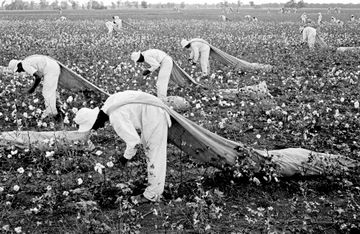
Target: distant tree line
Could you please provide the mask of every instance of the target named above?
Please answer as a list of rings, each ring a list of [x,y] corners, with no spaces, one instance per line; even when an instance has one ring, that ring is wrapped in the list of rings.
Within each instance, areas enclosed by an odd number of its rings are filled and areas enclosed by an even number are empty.
[[[145,0],[140,2],[136,1],[113,0],[109,6],[105,6],[103,2],[98,0],[89,0],[86,4],[81,4],[75,0],[57,0],[53,1],[45,0],[40,0],[40,2],[35,2],[35,0],[12,0],[11,3],[6,3],[6,0],[0,0],[1,4],[1,9],[6,10],[33,10],[42,9],[40,10],[59,9],[108,9],[133,8],[173,8],[179,9],[187,7],[188,8],[196,7],[213,8],[213,7],[222,8],[231,8],[238,9],[245,6],[242,2],[242,0],[239,0],[235,3],[230,3],[227,1],[222,1],[216,4],[193,4],[189,5],[184,2],[177,4],[169,2],[167,3],[150,4]],[[251,0],[247,6],[259,8],[301,8],[305,7],[310,8],[332,8],[336,7],[347,8],[360,8],[360,4],[315,4],[305,3],[304,0],[289,0],[286,4],[272,3],[255,5]]]

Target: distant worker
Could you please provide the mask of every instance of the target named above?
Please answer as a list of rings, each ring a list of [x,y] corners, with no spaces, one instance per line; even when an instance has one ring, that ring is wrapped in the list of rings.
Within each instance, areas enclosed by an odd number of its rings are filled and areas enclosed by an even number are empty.
[[[301,15],[300,19],[301,17],[301,22],[303,23],[307,23],[307,16],[305,12]]]
[[[117,31],[122,30],[122,20],[118,17],[120,16],[113,16],[113,21],[107,21],[105,24],[108,29],[108,34],[111,35],[114,30]]]
[[[300,29],[299,29],[302,34],[302,42],[307,43],[309,48],[312,50],[315,48],[315,44],[317,44],[322,48],[326,48],[327,46],[327,45],[323,40],[323,39],[318,36],[315,28],[309,26],[305,27],[301,26]]]
[[[355,16],[353,15],[351,15],[350,20],[350,22],[355,22],[356,20]]]
[[[317,23],[320,25],[322,22],[322,14],[320,11],[318,14],[318,18]]]
[[[198,83],[202,77],[206,77],[210,74],[210,70],[209,57],[210,56],[215,59],[219,62],[226,66],[230,66],[237,70],[252,70],[269,71],[273,69],[273,66],[265,64],[255,63],[251,63],[233,56],[210,44],[206,41],[200,38],[194,38],[190,40],[182,39],[180,43],[183,49],[186,49],[190,51],[189,62],[195,66],[200,56],[200,63],[202,72],[201,76],[197,78]]]
[[[224,15],[221,15],[219,16],[221,20],[225,22],[226,21],[230,21],[230,19]]]
[[[120,31],[124,29],[123,26],[126,25],[126,26],[136,30],[136,28],[134,26],[127,22],[119,18],[119,16],[113,16],[113,21],[107,21],[105,24],[108,30],[108,35],[112,35],[113,31]]]
[[[181,41],[181,44],[182,48],[186,48],[186,49],[190,50],[190,55],[188,59],[191,63],[195,65],[198,61],[200,56],[200,64],[202,72],[202,75],[197,78],[198,83],[199,82],[201,78],[208,76],[210,72],[209,55],[210,57],[210,46],[203,40],[199,38],[195,38],[189,41],[188,41],[184,39]]]

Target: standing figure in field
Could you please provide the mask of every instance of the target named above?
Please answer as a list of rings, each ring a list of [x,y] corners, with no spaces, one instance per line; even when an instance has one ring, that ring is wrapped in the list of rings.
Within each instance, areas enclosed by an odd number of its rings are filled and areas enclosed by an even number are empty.
[[[258,22],[258,21],[257,17],[253,16],[255,17],[252,17],[252,22],[256,22],[254,23]]]
[[[307,21],[307,16],[305,12],[301,15],[300,19],[301,18],[302,23],[306,23]]]
[[[126,166],[127,162],[133,158],[137,151],[137,145],[142,145],[144,149],[147,160],[147,179],[148,185],[143,194],[136,197],[136,201],[140,204],[152,201],[155,202],[159,201],[164,190],[166,174],[168,129],[171,125],[170,116],[163,107],[164,105],[159,99],[152,95],[138,91],[125,91],[110,95],[100,110],[97,106],[95,109],[81,108],[76,114],[74,120],[79,126],[78,132],[86,132],[104,127],[105,122],[109,121],[111,125],[117,134],[126,144],[126,148],[123,155],[119,160],[122,165]],[[141,136],[137,133],[137,129],[141,131]]]
[[[311,50],[312,50],[315,48],[315,44],[317,44],[322,48],[326,48],[327,46],[327,45],[322,38],[319,37],[315,28],[309,26],[305,27],[301,26],[300,29],[299,29],[302,34],[302,42],[307,42],[308,45]]]
[[[322,22],[322,14],[320,11],[318,14],[318,17],[317,22],[319,26]]]
[[[209,75],[210,71],[209,57],[210,55],[210,47],[206,42],[204,43],[202,39],[198,38],[196,38],[189,41],[188,41],[184,39],[181,41],[181,44],[182,48],[187,48],[190,52],[190,54],[188,59],[191,63],[195,65],[198,61],[200,56],[200,64],[202,72],[202,75],[197,78],[198,83],[202,77],[205,77]]]
[[[35,79],[32,87],[28,91],[29,94],[33,93],[43,78],[43,83],[42,94],[44,98],[45,106],[46,108],[43,114],[43,118],[49,115],[58,115],[58,112],[56,106],[57,89],[60,72],[60,66],[57,61],[43,55],[33,55],[26,58],[22,60],[10,60],[8,67],[11,71],[16,72],[25,72],[30,75],[34,76]]]

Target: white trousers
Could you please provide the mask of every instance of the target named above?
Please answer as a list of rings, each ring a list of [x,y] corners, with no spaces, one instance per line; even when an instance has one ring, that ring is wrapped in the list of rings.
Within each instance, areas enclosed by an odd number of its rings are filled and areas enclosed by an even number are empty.
[[[167,159],[167,151],[168,121],[169,116],[165,111],[158,107],[147,105],[143,110],[143,123],[143,127],[141,135],[141,140],[144,147],[147,158],[148,186],[145,190],[143,194],[146,198],[152,201],[158,201],[160,198],[164,190],[166,173]]]
[[[114,29],[113,22],[107,21],[105,24],[108,30],[108,34],[111,34],[112,33]]]
[[[209,57],[210,53],[210,47],[207,48],[200,51],[200,62],[202,73],[202,75],[209,75],[210,71]]]
[[[57,115],[58,113],[56,107],[57,87],[60,74],[60,67],[58,63],[56,61],[48,60],[47,66],[45,68],[43,72],[44,76],[43,84],[42,93],[44,100],[45,107],[44,116],[53,115]]]
[[[307,42],[310,49],[314,49],[316,40],[316,34],[312,33],[308,35]]]
[[[167,97],[168,84],[170,79],[171,73],[173,66],[173,61],[170,56],[166,56],[161,63],[160,68],[158,75],[156,86],[157,86],[157,97],[163,100]]]

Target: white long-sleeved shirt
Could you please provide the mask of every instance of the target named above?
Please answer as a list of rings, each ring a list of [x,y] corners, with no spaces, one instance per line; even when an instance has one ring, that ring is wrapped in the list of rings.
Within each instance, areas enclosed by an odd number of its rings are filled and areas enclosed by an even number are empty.
[[[116,19],[113,21],[117,28],[120,29],[122,28],[122,20],[120,19]]]
[[[210,49],[208,45],[200,41],[196,41],[199,40],[204,40],[199,38],[195,38],[190,41],[190,47],[191,49],[190,56],[189,58],[196,62],[198,61],[200,52],[202,52]]]
[[[126,148],[124,154],[124,158],[131,159],[135,155],[137,151],[136,146],[141,143],[141,139],[137,131],[138,130],[144,131],[148,127],[150,127],[149,124],[156,122],[159,118],[163,117],[158,115],[165,115],[168,122],[168,126],[170,126],[171,122],[169,114],[164,110],[159,107],[155,113],[155,111],[150,113],[145,111],[144,107],[145,107],[149,104],[126,104],[116,107],[118,105],[122,103],[126,103],[126,100],[135,100],[139,101],[144,100],[156,102],[163,104],[161,100],[154,96],[140,91],[133,91],[129,90],[131,91],[126,91],[117,93],[110,96],[106,101],[101,109],[109,115],[109,120],[115,131],[118,135],[126,144]],[[116,109],[113,109],[115,105]]]
[[[305,42],[309,39],[307,38],[314,37],[316,36],[316,29],[312,27],[305,27],[303,30],[302,34],[303,36],[303,42]]]
[[[166,56],[168,56],[165,52],[157,49],[150,49],[145,51],[144,51],[141,53],[144,57],[144,61],[151,66],[149,69],[152,72],[159,68],[161,64],[161,63]]]
[[[53,62],[53,60],[52,60],[46,56],[40,55],[35,55],[27,57],[25,59],[21,61],[23,69],[25,70],[25,72],[31,75],[32,75],[37,71],[43,73],[50,62],[50,61]]]

